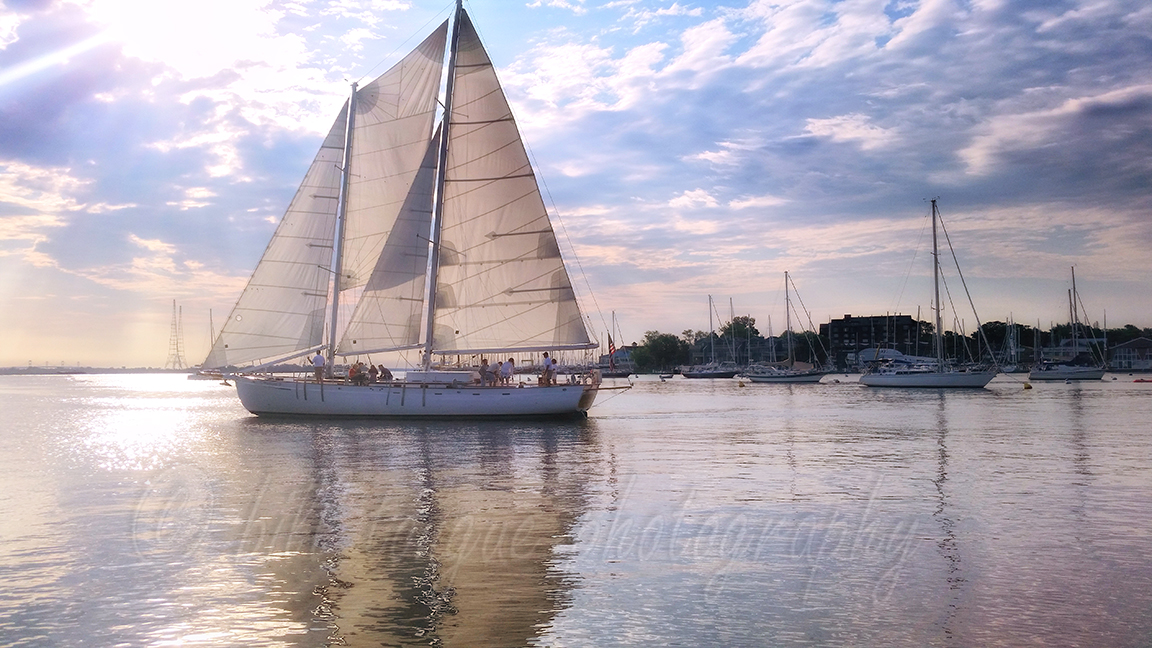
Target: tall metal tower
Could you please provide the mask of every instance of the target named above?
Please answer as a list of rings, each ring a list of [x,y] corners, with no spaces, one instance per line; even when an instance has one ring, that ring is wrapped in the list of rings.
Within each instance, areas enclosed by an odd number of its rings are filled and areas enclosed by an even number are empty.
[[[173,300],[173,309],[168,360],[165,365],[165,369],[183,369],[187,368],[183,356],[182,307],[178,309],[175,300]]]

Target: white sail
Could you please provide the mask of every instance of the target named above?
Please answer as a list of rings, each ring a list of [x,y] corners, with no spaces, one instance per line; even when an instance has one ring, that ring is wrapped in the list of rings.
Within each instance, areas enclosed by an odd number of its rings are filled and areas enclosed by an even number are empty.
[[[526,152],[495,71],[466,13],[460,10],[460,28],[449,131],[439,263],[434,308],[433,349],[437,352],[477,352],[503,350],[595,348],[582,317]]]
[[[339,354],[367,353],[419,346],[429,254],[429,244],[439,131],[436,136],[427,145],[426,154],[403,207],[383,246],[375,267],[366,284],[338,349]]]
[[[220,367],[285,356],[321,346],[332,274],[333,244],[347,126],[347,107],[345,103],[248,284],[202,366]],[[352,168],[349,184],[341,290],[365,285],[408,194],[427,147],[435,115],[447,30],[447,21],[399,63],[356,92]]]
[[[203,364],[204,368],[216,368],[283,356],[319,345],[323,336],[326,305],[331,276],[332,249],[346,126],[346,104],[324,141],[248,283]]]
[[[352,147],[341,278],[341,290],[364,287],[376,266],[382,249],[408,196],[432,134],[442,73],[448,24],[447,20],[414,50],[380,77],[356,91],[356,114],[353,121]]]

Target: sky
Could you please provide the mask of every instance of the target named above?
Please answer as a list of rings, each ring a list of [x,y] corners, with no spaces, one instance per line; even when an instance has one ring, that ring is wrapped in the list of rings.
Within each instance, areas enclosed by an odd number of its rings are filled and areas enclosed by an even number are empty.
[[[1146,0],[776,0],[710,4],[679,0],[471,0],[465,4],[496,65],[538,173],[579,296],[601,338],[616,313],[617,343],[639,341],[650,329],[673,333],[709,327],[709,295],[716,302],[712,320],[750,314],[763,333],[784,328],[783,272],[789,271],[814,322],[852,315],[929,314],[931,278],[928,198],[936,198],[979,318],[1047,326],[1067,320],[1072,266],[1088,318],[1109,325],[1152,326],[1152,7]],[[354,80],[368,81],[396,62],[451,13],[451,2],[384,0],[0,0],[0,365],[163,366],[169,356],[173,301],[180,307],[187,363],[202,361],[210,345],[210,313],[217,328],[234,304]],[[948,287],[966,329],[975,321],[953,269]]]

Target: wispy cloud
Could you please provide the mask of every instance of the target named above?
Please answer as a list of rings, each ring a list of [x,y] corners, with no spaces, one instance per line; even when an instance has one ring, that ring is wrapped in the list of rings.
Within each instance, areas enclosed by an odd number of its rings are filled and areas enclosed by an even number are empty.
[[[897,138],[894,129],[885,129],[871,124],[869,116],[858,114],[851,114],[822,119],[811,118],[807,120],[806,132],[814,136],[828,139],[834,142],[849,142],[856,143],[861,149],[867,151],[884,147]]]
[[[1148,133],[1152,128],[1152,84],[1143,84],[1109,91],[1095,96],[1071,98],[1052,108],[1026,112],[995,115],[977,129],[970,145],[957,152],[964,161],[970,174],[989,174],[1003,164],[1009,163],[1011,155],[1029,153],[1042,154],[1044,149],[1049,149],[1078,137],[1094,118],[1121,117],[1098,125],[1094,130],[1101,146],[1106,148],[1121,147],[1132,144],[1131,137],[1138,132]],[[1152,172],[1152,162],[1145,165],[1145,172]]]
[[[566,0],[537,0],[526,5],[531,8],[535,8],[545,6],[550,8],[554,8],[567,10],[577,15],[585,14],[587,10],[582,0],[576,0],[572,1]]]

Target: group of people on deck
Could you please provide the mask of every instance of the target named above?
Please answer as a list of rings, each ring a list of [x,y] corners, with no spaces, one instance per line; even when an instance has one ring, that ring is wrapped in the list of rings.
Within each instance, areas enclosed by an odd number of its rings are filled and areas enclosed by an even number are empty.
[[[506,362],[490,364],[486,358],[482,358],[479,369],[480,382],[481,386],[507,386],[511,384],[515,369],[515,362],[514,358],[508,358]],[[546,351],[543,355],[543,364],[540,378],[538,382],[539,386],[550,386],[555,385],[558,366],[555,358],[550,358]]]
[[[375,366],[361,362],[356,362],[349,366],[348,379],[352,384],[363,385],[379,382],[385,382],[393,380],[393,376],[390,370],[382,365]],[[314,369],[315,381],[320,382],[324,379],[326,360],[321,352],[317,351],[311,362]]]
[[[487,358],[482,358],[479,373],[481,386],[510,386],[515,372],[515,361],[512,357],[501,363],[489,364]],[[361,385],[394,380],[390,370],[382,365],[375,366],[361,362],[351,364],[348,371],[348,379],[352,384]],[[558,367],[555,358],[550,358],[546,351],[543,355],[543,365],[538,385],[545,386],[555,385]],[[324,376],[326,361],[321,352],[318,351],[311,361],[317,382],[321,382]]]
[[[374,366],[370,364],[366,365],[362,362],[356,362],[349,367],[348,378],[351,383],[359,385],[366,385],[371,383],[392,381],[393,377],[389,369],[382,365]]]
[[[502,363],[489,364],[487,358],[482,358],[479,371],[481,386],[507,386],[511,384],[513,376],[515,372],[515,362],[513,358],[508,358],[508,360]]]

